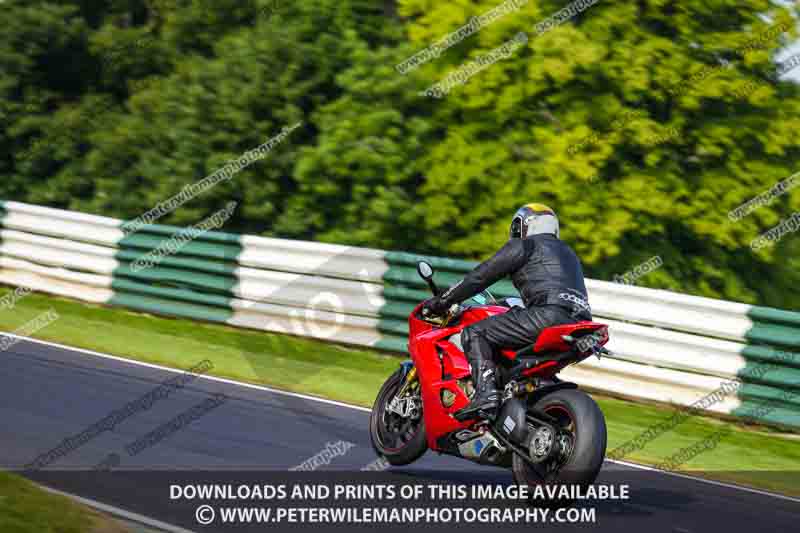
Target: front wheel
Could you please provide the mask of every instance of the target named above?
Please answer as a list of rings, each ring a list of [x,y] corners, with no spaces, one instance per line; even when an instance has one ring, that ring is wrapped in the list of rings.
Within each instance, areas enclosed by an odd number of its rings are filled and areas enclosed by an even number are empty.
[[[402,395],[398,397],[398,393],[406,382],[406,376],[400,368],[387,379],[378,394],[370,416],[370,435],[372,445],[378,455],[384,457],[390,464],[398,466],[411,463],[423,455],[427,450],[427,444],[424,423],[422,416],[422,405],[419,384],[415,369],[410,370],[411,377]]]
[[[606,449],[607,433],[604,415],[595,402],[588,394],[576,389],[561,389],[545,396],[536,402],[535,408],[549,415],[557,421],[555,434],[542,426],[536,427],[529,423],[529,455],[536,463],[536,468],[514,453],[512,468],[514,479],[517,483],[531,486],[543,484],[570,484],[586,486],[594,482],[603,464]]]

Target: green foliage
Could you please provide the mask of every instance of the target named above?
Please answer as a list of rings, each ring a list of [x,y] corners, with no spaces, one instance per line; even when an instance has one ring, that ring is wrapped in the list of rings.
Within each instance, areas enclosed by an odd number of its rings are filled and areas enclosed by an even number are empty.
[[[797,171],[800,99],[797,84],[772,81],[774,51],[796,36],[795,30],[770,34],[770,29],[795,26],[789,11],[765,0],[598,2],[570,20],[536,36],[534,27],[567,4],[563,1],[531,0],[403,76],[394,66],[498,5],[499,1],[357,0],[120,0],[103,2],[7,0],[0,14],[0,197],[133,218],[298,121],[303,124],[270,154],[161,220],[171,224],[194,224],[233,199],[241,205],[228,230],[473,258],[485,258],[504,242],[510,215],[523,203],[539,201],[552,205],[561,215],[564,238],[576,248],[590,277],[609,280],[658,254],[665,264],[636,283],[714,297],[794,308],[800,276],[800,235],[788,234],[777,245],[753,252],[749,242],[800,208],[800,187],[733,223],[726,213]],[[439,100],[420,93],[461,66],[513,38],[520,31],[530,38],[524,47],[479,72]]]

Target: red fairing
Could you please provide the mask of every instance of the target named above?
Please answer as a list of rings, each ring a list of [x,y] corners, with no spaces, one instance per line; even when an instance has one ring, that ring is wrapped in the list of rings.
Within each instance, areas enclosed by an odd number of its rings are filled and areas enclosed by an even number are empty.
[[[454,323],[443,328],[418,318],[423,304],[419,304],[412,312],[409,318],[409,351],[420,380],[424,422],[428,445],[432,450],[440,450],[437,440],[450,433],[473,426],[475,421],[458,422],[452,415],[470,402],[458,383],[459,379],[468,379],[471,372],[467,358],[459,348],[460,341],[454,337],[459,336],[465,327],[489,317],[507,312],[509,308],[500,306],[477,306],[466,309]],[[580,323],[547,328],[540,336],[535,346],[536,352],[568,352],[572,348],[562,340],[561,335],[574,335],[584,330],[594,331],[607,326],[591,322]],[[545,360],[525,372],[525,375],[550,376],[570,362],[557,362]],[[450,391],[455,398],[450,408],[444,405],[442,399],[443,391]],[[504,349],[500,353],[511,359],[516,359],[516,350]],[[599,343],[607,342],[607,335]]]
[[[588,321],[583,321],[578,323],[554,326],[545,329],[539,336],[534,346],[534,352],[539,353],[552,352],[556,351],[561,352],[565,352],[570,350],[572,347],[563,340],[563,336],[575,336],[585,331],[592,332],[606,327],[605,325]],[[609,340],[606,334],[605,340],[597,344],[603,345]]]
[[[506,312],[509,309],[499,306],[485,306],[467,309],[461,316],[459,320],[453,327],[439,328],[416,317],[421,310],[421,304],[414,309],[409,318],[409,349],[412,361],[417,369],[421,385],[423,408],[423,416],[429,448],[438,449],[436,440],[442,436],[457,430],[470,427],[472,422],[459,422],[451,416],[470,402],[458,384],[458,380],[470,376],[470,366],[464,354],[451,342],[446,339],[454,335],[459,335],[465,327],[487,317]],[[449,408],[444,406],[441,401],[442,393],[446,388],[457,397]]]
[[[516,358],[516,354],[517,354],[516,350],[508,349],[502,349],[500,352],[501,355],[509,359],[513,360]]]
[[[463,353],[459,350],[457,346],[451,342],[445,340],[437,342],[437,347],[441,348],[442,358],[442,369],[444,378],[450,377],[458,379],[470,376],[471,372],[470,366]]]
[[[423,415],[429,447],[437,450],[436,439],[440,436],[470,425],[459,423],[450,415],[468,403],[468,399],[458,386],[455,375],[445,381],[440,358],[438,345],[451,335],[459,333],[460,328],[444,328],[425,331],[410,340],[410,349],[412,361],[417,369],[421,387],[421,393],[423,405]],[[457,397],[450,409],[445,408],[441,401],[442,389],[448,389]],[[450,361],[450,367],[454,368],[468,364],[462,354],[463,363]],[[456,357],[452,353],[450,357]]]

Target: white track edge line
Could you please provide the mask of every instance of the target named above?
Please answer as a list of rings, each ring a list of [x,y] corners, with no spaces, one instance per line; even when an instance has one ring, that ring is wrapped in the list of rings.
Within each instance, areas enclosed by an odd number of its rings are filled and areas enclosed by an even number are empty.
[[[171,533],[193,533],[195,532],[163,522],[135,513],[91,499],[79,496],[36,483],[37,486],[48,492],[66,497],[84,505],[113,516],[119,518],[142,525],[159,529]]]
[[[656,472],[660,474],[673,476],[726,488],[743,491],[793,502],[800,503],[800,499],[776,493],[729,483],[721,482],[674,472],[665,471],[639,464],[615,460],[605,459],[609,462],[637,469]],[[198,374],[199,378],[268,392],[281,395],[305,399],[371,413],[371,409],[343,402],[257,385],[214,376]],[[70,351],[81,353],[175,373],[187,373],[182,370],[155,364],[143,362],[103,353],[69,346],[61,344],[3,332],[3,335],[9,336]]]
[[[347,403],[310,395],[277,389],[265,386],[248,383],[220,377],[203,374],[191,374],[200,379],[239,386],[286,396],[290,396],[363,411],[371,413],[371,409]],[[62,349],[117,361],[169,372],[183,374],[190,373],[185,370],[135,360],[127,358],[61,344],[17,335],[10,333],[1,333],[3,335]]]
[[[752,493],[776,498],[796,503],[800,503],[800,498],[797,498],[772,492],[735,484],[722,482],[675,472],[667,471],[640,464],[623,461],[606,459],[607,461],[636,469],[656,472],[660,474],[672,476],[691,480],[728,488],[735,489]]]

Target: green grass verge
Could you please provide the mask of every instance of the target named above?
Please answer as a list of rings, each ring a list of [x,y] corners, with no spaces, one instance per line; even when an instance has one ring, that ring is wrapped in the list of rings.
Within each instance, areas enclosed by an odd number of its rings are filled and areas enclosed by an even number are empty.
[[[32,294],[19,301],[13,310],[0,311],[0,329],[10,332],[51,307],[60,315],[59,319],[34,335],[39,338],[162,365],[186,369],[208,358],[215,366],[211,373],[215,375],[338,400],[369,407],[385,378],[395,370],[400,359],[389,355],[305,339],[178,319],[171,319],[81,303],[53,297]],[[712,450],[698,455],[682,468],[693,473],[791,494],[800,494],[797,481],[800,468],[800,437],[775,432],[767,428],[747,427],[709,417],[697,416],[690,419],[652,441],[643,449],[632,453],[625,460],[645,464],[655,464],[724,427],[730,428],[730,433]],[[673,410],[665,406],[644,404],[595,395],[607,418],[610,450],[635,437],[651,425],[671,417]]]
[[[111,519],[79,504],[65,497],[47,492],[21,477],[0,470],[0,531],[7,533],[123,533],[130,531]]]

